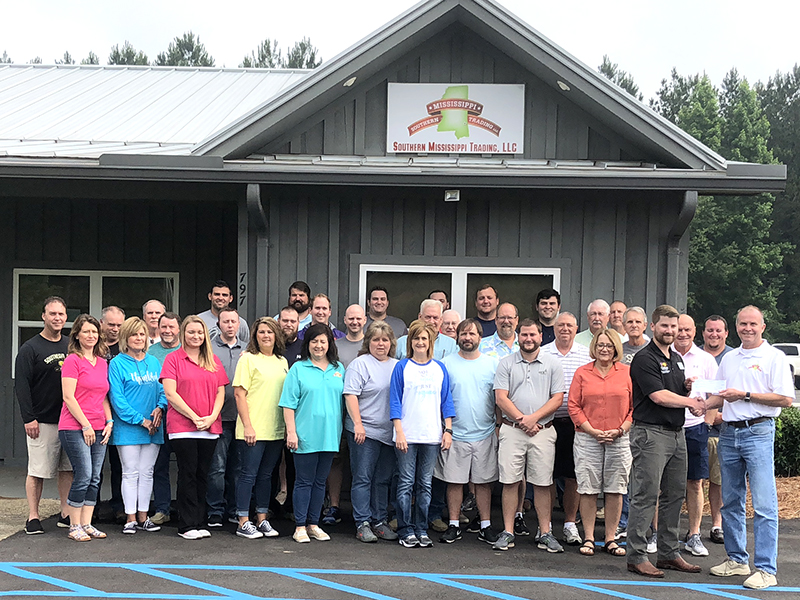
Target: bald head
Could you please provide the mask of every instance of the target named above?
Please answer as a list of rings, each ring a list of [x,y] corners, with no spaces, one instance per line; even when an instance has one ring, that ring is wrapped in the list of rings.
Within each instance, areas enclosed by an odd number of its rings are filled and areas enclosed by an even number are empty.
[[[352,304],[345,310],[344,321],[347,331],[348,338],[358,337],[363,335],[363,329],[366,322],[366,315],[364,310],[359,304]]]
[[[674,343],[675,349],[682,354],[686,354],[692,346],[696,333],[696,327],[693,318],[686,314],[680,314],[678,320],[678,329]]]

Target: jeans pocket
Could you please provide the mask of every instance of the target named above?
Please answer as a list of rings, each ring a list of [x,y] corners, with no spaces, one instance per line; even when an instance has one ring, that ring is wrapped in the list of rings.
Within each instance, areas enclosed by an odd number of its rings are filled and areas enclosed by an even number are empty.
[[[775,428],[774,424],[774,420],[768,420],[758,423],[754,424],[749,427],[749,431],[751,435],[761,437],[773,437]]]

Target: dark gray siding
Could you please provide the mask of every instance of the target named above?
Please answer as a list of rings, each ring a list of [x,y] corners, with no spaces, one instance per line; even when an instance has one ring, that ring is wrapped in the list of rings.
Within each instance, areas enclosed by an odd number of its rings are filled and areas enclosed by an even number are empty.
[[[351,92],[289,133],[271,141],[259,153],[276,153],[346,155],[386,155],[386,82],[415,83],[524,83],[526,87],[526,131],[525,158],[542,159],[647,160],[645,153],[609,129],[569,100],[569,93],[562,93],[553,88],[555,82],[545,82],[462,25],[453,25],[436,38],[421,45],[417,50],[370,79],[356,84]]]

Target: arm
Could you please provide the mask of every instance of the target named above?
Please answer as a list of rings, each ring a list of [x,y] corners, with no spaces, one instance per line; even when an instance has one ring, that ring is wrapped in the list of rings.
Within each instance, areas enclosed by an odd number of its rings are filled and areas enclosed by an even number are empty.
[[[142,414],[131,406],[125,394],[125,384],[123,372],[117,367],[117,361],[109,366],[109,395],[111,404],[119,419],[131,425],[141,425],[149,429],[145,422],[149,420]]]
[[[402,425],[402,397],[404,386],[403,370],[407,361],[403,359],[395,365],[390,382],[390,418],[395,429],[395,444],[397,449],[404,453],[408,452],[408,445],[404,433]]]
[[[442,450],[447,450],[451,447],[452,441],[452,434],[447,431],[445,431],[442,436],[442,440],[441,445]],[[452,418],[445,418],[445,429],[452,429]]]
[[[495,401],[497,406],[503,414],[505,414],[510,420],[519,422],[524,415],[513,403],[509,397],[508,390],[504,389],[495,389]]]
[[[15,363],[15,390],[21,414],[22,419],[25,425],[26,434],[32,439],[37,439],[39,435],[39,424],[33,411],[33,404],[31,390],[30,386],[32,374],[32,357],[27,345],[23,345],[18,352]]]
[[[249,446],[254,446],[256,442],[256,433],[251,422],[249,412],[249,406],[247,400],[247,391],[244,387],[238,386],[234,386],[234,393],[238,414],[242,422],[244,431],[244,441]]]
[[[286,427],[286,436],[287,434],[286,443],[287,447],[291,450],[298,450],[299,440],[296,432],[295,415],[295,410],[293,409],[284,407],[283,410],[284,420]]]
[[[177,411],[184,416],[197,423],[200,417],[193,411],[177,392],[177,383],[175,379],[164,378],[162,381],[165,395],[170,405]]]
[[[551,396],[543,406],[529,415],[524,416],[519,420],[529,435],[533,435],[543,428],[538,421],[545,419],[555,413],[558,408],[563,404],[563,392],[557,392]]]
[[[793,402],[793,398],[770,392],[768,393],[750,393],[750,402],[772,407],[790,407]],[[710,397],[708,403],[709,408],[720,408],[724,401],[730,402],[743,401],[746,396],[746,392],[730,388],[724,390],[718,395]]]
[[[699,403],[703,402],[702,399],[692,398],[681,396],[675,393],[665,389],[663,389],[649,394],[649,398],[656,404],[669,408],[695,408]]]
[[[102,439],[101,443],[105,446],[108,442],[113,429],[113,424],[112,413],[110,403],[107,395],[103,400],[103,406],[106,423],[102,435]]]
[[[354,433],[355,441],[358,445],[363,444],[366,438],[365,431],[361,419],[358,400],[357,396],[353,394],[344,394],[345,404],[347,412],[354,424]]]
[[[225,385],[220,385],[217,389],[215,401],[210,415],[204,417],[200,417],[199,421],[196,425],[198,430],[203,431],[209,430],[213,424],[218,418],[224,404],[225,396]]]
[[[62,377],[62,391],[64,403],[72,416],[78,421],[82,428],[85,443],[90,447],[95,441],[95,433],[90,423],[83,412],[75,396],[75,392],[77,387],[77,379],[70,377]]]

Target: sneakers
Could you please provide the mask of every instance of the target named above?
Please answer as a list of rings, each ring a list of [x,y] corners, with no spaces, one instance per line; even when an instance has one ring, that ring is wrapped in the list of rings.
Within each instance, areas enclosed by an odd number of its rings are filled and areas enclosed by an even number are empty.
[[[209,538],[211,537],[211,533],[206,529],[197,529],[198,533],[200,534],[201,538]]]
[[[724,544],[724,536],[722,528],[718,527],[713,527],[710,532],[710,539],[713,543],[720,544]]]
[[[618,526],[615,532],[615,538],[614,536],[615,541],[619,541],[621,539],[626,539],[627,537],[627,531],[626,527]]]
[[[563,548],[553,535],[551,531],[543,534],[539,537],[537,545],[539,549],[543,549],[551,553],[557,553],[564,552]]]
[[[70,517],[68,516],[59,516],[59,518],[57,522],[57,526],[61,528],[69,528],[71,523],[70,522]]]
[[[442,518],[438,518],[433,520],[430,524],[430,528],[439,533],[442,533],[446,531],[449,525]]]
[[[196,529],[191,529],[182,533],[178,531],[178,535],[184,539],[189,540],[198,540],[203,538],[203,535]]]
[[[492,544],[496,542],[498,538],[498,533],[492,530],[490,526],[487,526],[479,531],[478,535],[478,539],[487,543]]]
[[[505,551],[515,546],[515,536],[507,531],[502,531],[499,535],[494,543],[492,544],[492,548],[495,550]]]
[[[151,518],[152,522],[157,525],[162,525],[169,522],[171,520],[169,514],[159,511],[157,511]]]
[[[449,544],[461,539],[462,537],[462,530],[458,527],[453,525],[449,525],[446,531],[442,534],[440,538],[440,542]]]
[[[39,519],[31,519],[26,521],[25,529],[25,533],[28,535],[42,534],[45,533],[43,528]]]
[[[276,537],[280,535],[279,532],[272,527],[268,520],[264,519],[257,525],[256,529],[265,537]]]
[[[310,538],[315,539],[319,541],[326,541],[330,540],[330,536],[325,532],[317,525],[308,525],[306,529],[307,533]]]
[[[414,548],[419,546],[419,541],[415,534],[410,534],[406,536],[399,539],[399,544],[406,548]]]
[[[473,493],[469,493],[462,503],[461,508],[461,512],[468,512],[477,508],[476,498]]]
[[[582,539],[575,523],[564,524],[563,532],[566,545],[579,545],[582,543]]]
[[[332,525],[337,524],[341,522],[341,513],[339,507],[335,506],[331,506],[325,515],[322,519],[322,524],[328,525]]]
[[[150,518],[146,518],[144,522],[140,523],[136,523],[136,529],[141,530],[147,532],[155,532],[160,531],[161,527],[153,523]]]
[[[296,529],[293,535],[294,542],[302,543],[310,543],[310,539],[307,532],[305,528]]]
[[[377,542],[378,538],[373,531],[368,521],[364,521],[358,527],[356,531],[356,537],[360,542],[370,543]]]
[[[213,515],[209,515],[207,523],[208,527],[213,528],[218,528],[223,526],[223,520],[222,515],[215,514]]]
[[[514,536],[530,536],[530,531],[525,522],[523,516],[517,515],[514,521]]]
[[[398,536],[385,521],[382,521],[372,526],[372,530],[377,537],[384,540],[393,541],[398,539]]]
[[[432,547],[433,543],[429,536],[426,534],[422,534],[422,535],[418,537],[419,545],[422,548]]]
[[[712,575],[723,577],[746,575],[750,575],[751,572],[748,564],[742,564],[728,558],[724,563],[710,568],[709,572]]]
[[[647,540],[646,552],[649,554],[656,554],[658,550],[657,545],[657,532],[654,532]]]
[[[476,515],[469,523],[466,528],[466,531],[470,533],[476,533],[480,532],[480,522],[481,520],[479,515]]]
[[[263,537],[262,531],[261,533],[252,522],[248,520],[238,528],[235,535],[249,539],[255,539]]]
[[[709,556],[709,551],[704,545],[699,534],[688,535],[685,544],[685,549],[694,556]]]
[[[758,590],[778,585],[777,584],[776,576],[768,573],[759,569],[743,582],[743,586],[746,588]]]
[[[137,524],[135,521],[131,521],[125,523],[122,529],[122,534],[135,534],[137,530]]]

